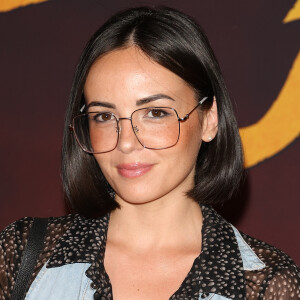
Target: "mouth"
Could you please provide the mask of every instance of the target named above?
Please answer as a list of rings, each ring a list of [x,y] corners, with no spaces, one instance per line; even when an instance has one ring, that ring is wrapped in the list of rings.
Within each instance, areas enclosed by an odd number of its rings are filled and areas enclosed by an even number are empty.
[[[117,165],[117,169],[119,174],[124,177],[129,178],[135,178],[143,175],[150,171],[154,165],[155,164],[136,163],[130,163],[128,164],[121,164]]]

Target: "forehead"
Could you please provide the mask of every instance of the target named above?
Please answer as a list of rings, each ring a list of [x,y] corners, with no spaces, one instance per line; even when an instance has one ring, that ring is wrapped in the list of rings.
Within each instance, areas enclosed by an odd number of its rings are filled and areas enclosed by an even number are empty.
[[[124,49],[113,51],[100,58],[92,65],[88,74],[84,88],[84,92],[87,102],[94,101],[98,98],[102,100],[117,102],[125,97],[129,100],[137,100],[148,96],[154,94],[162,93],[167,94],[172,98],[184,101],[190,97],[195,98],[193,89],[189,87],[186,82],[174,73],[154,61],[146,55],[137,47],[132,46]]]

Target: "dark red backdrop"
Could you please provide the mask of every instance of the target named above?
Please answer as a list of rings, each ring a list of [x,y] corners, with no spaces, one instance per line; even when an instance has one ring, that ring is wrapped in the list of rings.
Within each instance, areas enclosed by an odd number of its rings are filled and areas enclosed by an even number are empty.
[[[141,1],[77,0],[54,0],[37,5],[29,6],[0,14],[0,73],[1,95],[0,122],[0,186],[1,190],[0,211],[0,228],[23,216],[56,216],[66,213],[61,190],[60,177],[60,152],[64,114],[74,68],[83,47],[88,38],[111,14],[129,6],[145,4],[155,4],[171,6],[181,10],[193,16],[202,24],[210,39],[221,65],[230,91],[235,102],[240,126],[246,126],[256,122],[264,115],[277,96],[300,48],[300,21],[283,24],[282,21],[295,2],[294,0],[276,1],[272,0],[260,1],[247,0],[207,1],[194,0],[186,1]],[[300,143],[298,139],[286,149],[275,156],[249,170],[249,175],[241,196],[227,204],[221,210],[238,228],[247,233],[275,245],[291,255],[296,262],[300,265],[300,239],[298,233],[300,229],[299,164]]]

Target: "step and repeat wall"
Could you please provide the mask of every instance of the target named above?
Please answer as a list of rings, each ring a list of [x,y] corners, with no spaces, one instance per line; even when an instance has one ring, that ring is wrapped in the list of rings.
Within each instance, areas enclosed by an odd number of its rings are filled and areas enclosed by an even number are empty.
[[[217,209],[231,222],[243,231],[278,247],[290,255],[300,265],[300,196],[299,192],[300,176],[300,0],[271,1],[245,0],[208,1],[200,0],[175,1],[72,0],[0,0],[0,7],[0,144],[0,229],[17,219],[26,216],[56,216],[68,213],[68,207],[63,198],[60,177],[60,152],[65,111],[74,69],[84,46],[91,34],[110,16],[120,10],[130,7],[144,5],[162,5],[176,8],[192,16],[201,24],[208,36],[218,58],[236,110],[245,153],[245,165],[248,175],[240,195]]]

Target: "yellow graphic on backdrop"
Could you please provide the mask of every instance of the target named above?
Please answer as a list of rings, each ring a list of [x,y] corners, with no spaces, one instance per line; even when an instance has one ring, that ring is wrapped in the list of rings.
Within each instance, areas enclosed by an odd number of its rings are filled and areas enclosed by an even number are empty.
[[[245,153],[245,166],[250,167],[274,155],[282,150],[298,137],[300,133],[300,51],[295,60],[284,85],[281,90],[279,95],[265,115],[256,123],[250,126],[240,129],[240,131]]]
[[[282,150],[299,137],[300,133],[300,51],[296,58],[285,82],[277,98],[264,116],[255,124],[240,129],[245,155],[245,167],[251,167],[264,160],[273,156]],[[300,19],[300,0],[297,0],[293,7],[288,13],[282,23],[286,23]]]
[[[0,0],[0,12],[6,12],[20,7],[28,5],[33,4],[41,3],[46,1],[48,0]]]
[[[300,18],[300,0],[296,0],[298,1],[295,3],[293,8],[289,11],[287,15],[283,21],[283,23],[287,23],[292,21],[299,20]]]

